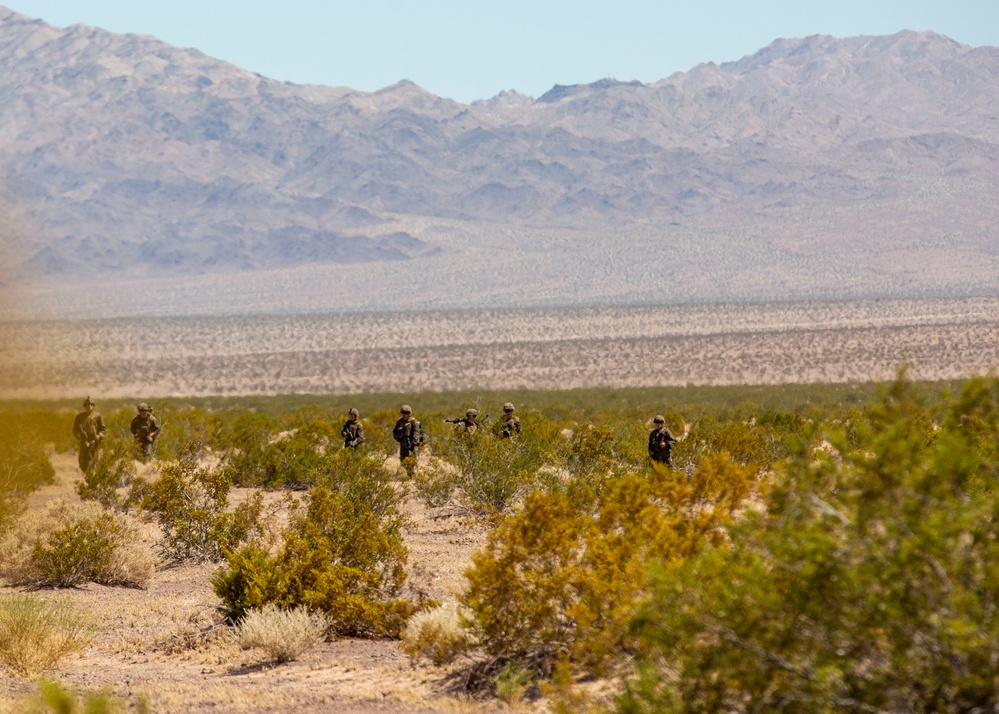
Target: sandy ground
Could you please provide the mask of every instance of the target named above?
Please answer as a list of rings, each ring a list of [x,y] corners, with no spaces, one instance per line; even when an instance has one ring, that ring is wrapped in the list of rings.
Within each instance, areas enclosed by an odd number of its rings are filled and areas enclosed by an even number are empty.
[[[141,397],[267,394],[353,394],[375,392],[532,389],[878,381],[892,379],[899,364],[908,362],[912,378],[928,380],[957,379],[999,368],[999,297],[961,299],[665,306],[577,309],[199,318],[96,320],[74,322],[0,323],[0,398]]]
[[[80,589],[38,592],[38,596],[67,602],[87,613],[99,626],[99,634],[83,654],[65,659],[58,670],[46,674],[70,686],[87,690],[107,687],[133,705],[145,699],[154,712],[314,712],[435,714],[445,712],[485,713],[510,709],[496,699],[468,694],[461,685],[461,662],[442,668],[411,662],[398,641],[345,639],[327,642],[305,653],[299,660],[281,665],[267,662],[261,650],[240,650],[223,628],[204,638],[198,635],[218,621],[216,607],[220,604],[208,581],[217,566],[195,564],[157,570],[147,590],[104,587],[92,584]],[[474,549],[484,542],[485,529],[477,522],[444,509],[427,509],[415,501],[405,504],[412,523],[405,536],[409,550],[409,597],[419,590],[443,602],[454,598]],[[73,454],[53,454],[56,482],[33,493],[28,507],[38,509],[54,498],[76,500],[75,485],[80,476]],[[35,692],[34,684],[15,679],[0,671],[0,712],[23,712],[25,696]],[[147,537],[153,542],[157,535],[156,525],[149,525]],[[21,594],[4,587],[0,599]],[[524,704],[530,710],[544,709],[544,703]],[[233,493],[233,501],[245,494]]]

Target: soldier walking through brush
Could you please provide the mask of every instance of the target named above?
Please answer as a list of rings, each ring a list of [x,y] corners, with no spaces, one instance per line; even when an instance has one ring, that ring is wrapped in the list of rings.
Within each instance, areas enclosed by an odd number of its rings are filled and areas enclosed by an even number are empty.
[[[363,426],[359,419],[359,411],[355,408],[351,408],[348,413],[348,417],[341,431],[341,435],[344,440],[344,448],[350,448],[357,449],[365,440]]]
[[[514,439],[520,436],[521,432],[521,423],[518,417],[514,413],[515,409],[512,403],[507,402],[503,405],[504,419],[500,433],[501,438],[505,438]]]
[[[102,418],[100,414],[96,412],[94,402],[88,395],[83,402],[83,411],[77,414],[74,421],[72,432],[79,443],[79,456],[78,461],[80,469],[85,473],[89,470],[96,456],[98,448],[107,431]]]
[[[417,450],[426,439],[420,422],[413,417],[410,405],[403,405],[400,410],[401,416],[394,426],[393,437],[400,445],[400,461],[410,477],[414,475],[416,466]]]
[[[648,442],[648,456],[652,460],[672,467],[671,452],[673,444],[677,441],[675,437],[665,425],[665,421],[663,415],[655,415],[654,420],[655,428],[650,432]]]
[[[446,419],[445,422],[455,424],[465,433],[470,435],[476,433],[479,426],[477,422],[478,414],[477,410],[473,409],[468,409],[464,418]]]
[[[141,451],[142,460],[145,461],[149,459],[153,452],[155,442],[160,432],[160,427],[151,407],[143,402],[137,406],[138,414],[131,420],[130,430]]]

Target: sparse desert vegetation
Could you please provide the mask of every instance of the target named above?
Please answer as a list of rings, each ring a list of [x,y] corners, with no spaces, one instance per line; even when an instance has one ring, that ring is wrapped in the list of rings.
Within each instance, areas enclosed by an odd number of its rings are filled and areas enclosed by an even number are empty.
[[[906,360],[917,379],[954,379],[999,367],[999,297],[953,299],[584,308],[541,310],[477,310],[428,313],[369,313],[195,318],[166,318],[0,323],[0,394],[10,398],[177,396],[304,393],[313,394],[480,389],[562,389],[609,386],[723,385],[869,381],[890,379],[897,365]]]
[[[989,706],[999,699],[994,541],[995,475],[999,462],[999,379],[984,376],[948,382],[914,382],[904,368],[892,382],[777,386],[626,388],[518,393],[522,438],[502,440],[489,420],[472,436],[445,422],[471,404],[487,415],[506,395],[483,392],[162,400],[163,423],[212,424],[192,459],[187,429],[161,444],[160,456],[114,485],[114,499],[87,491],[66,438],[72,406],[3,402],[4,445],[30,456],[40,445],[51,468],[4,492],[12,505],[0,531],[22,551],[60,547],[72,564],[106,541],[77,524],[130,519],[129,543],[159,556],[155,570],[140,587],[121,578],[78,578],[66,583],[16,577],[30,562],[3,576],[0,605],[16,610],[29,600],[57,608],[93,637],[83,649],[73,647],[43,666],[65,697],[98,695],[139,710],[415,712],[580,711],[593,706],[624,712],[797,709],[826,712],[849,700],[863,707],[924,711]],[[431,437],[414,479],[402,470],[385,435],[395,414],[370,408],[363,400],[412,403]],[[0,710],[16,711],[37,697],[54,696],[5,658],[9,679],[0,680]],[[673,451],[674,469],[648,463],[645,444],[653,413],[662,413],[680,438]],[[355,401],[371,439],[360,453],[342,449],[331,435]],[[129,438],[123,428],[135,407],[107,405],[109,447]],[[16,524],[57,514],[63,528],[27,529]]]

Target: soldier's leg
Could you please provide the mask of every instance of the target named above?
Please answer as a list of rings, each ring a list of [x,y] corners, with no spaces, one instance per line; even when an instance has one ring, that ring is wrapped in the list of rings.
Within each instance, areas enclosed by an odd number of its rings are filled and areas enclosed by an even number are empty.
[[[80,469],[85,473],[89,471],[96,455],[96,448],[82,447],[80,451],[79,460]]]

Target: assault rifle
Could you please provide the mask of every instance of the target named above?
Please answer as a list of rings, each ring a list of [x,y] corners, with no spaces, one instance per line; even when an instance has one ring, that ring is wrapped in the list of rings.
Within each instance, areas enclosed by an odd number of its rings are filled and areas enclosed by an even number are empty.
[[[454,424],[465,423],[468,417],[458,417],[454,419],[444,419],[444,423]],[[490,414],[486,414],[486,415],[482,417],[477,419],[477,424],[482,424],[490,418]]]

